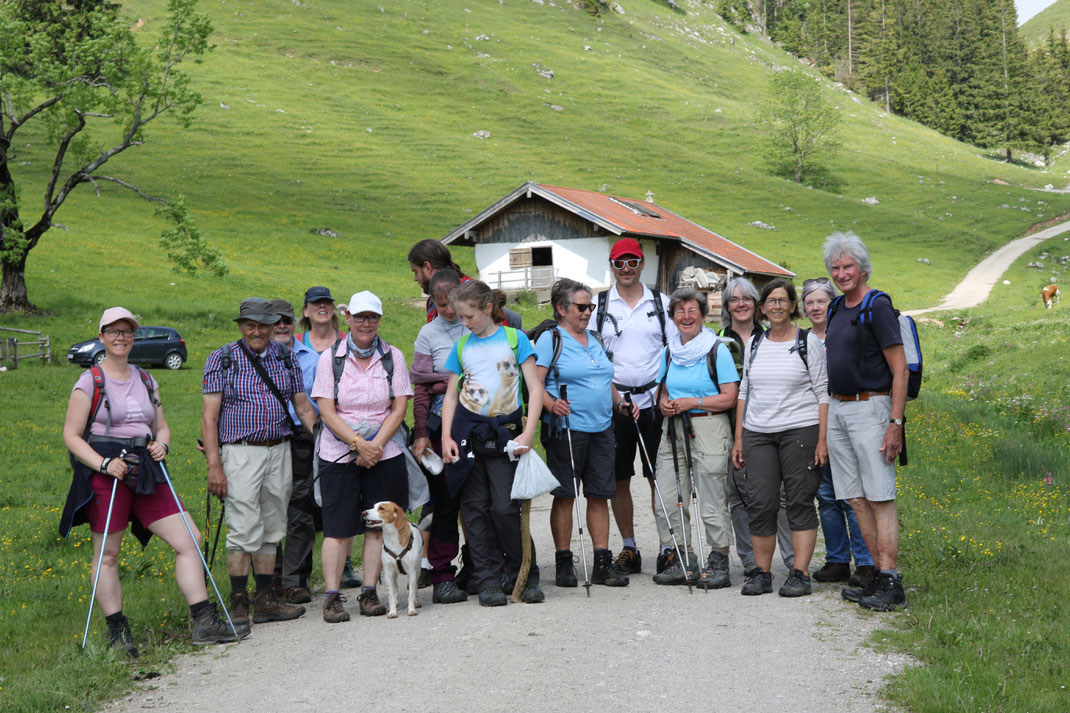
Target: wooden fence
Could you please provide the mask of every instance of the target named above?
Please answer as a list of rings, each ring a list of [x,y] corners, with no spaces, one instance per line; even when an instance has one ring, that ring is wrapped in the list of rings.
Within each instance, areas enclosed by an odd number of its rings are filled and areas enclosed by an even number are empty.
[[[51,350],[50,337],[38,331],[25,330],[6,327],[0,327],[0,332],[6,333],[10,332],[30,336],[30,338],[22,338],[1,334],[0,347],[2,347],[2,356],[0,356],[0,364],[10,363],[12,369],[17,369],[20,360],[39,358],[51,364]],[[26,353],[30,350],[34,353]]]

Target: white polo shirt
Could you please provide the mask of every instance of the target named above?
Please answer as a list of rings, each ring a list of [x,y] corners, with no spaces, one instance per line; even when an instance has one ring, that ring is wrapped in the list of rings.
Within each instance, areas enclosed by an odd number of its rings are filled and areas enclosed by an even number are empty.
[[[615,283],[608,292],[607,311],[601,332],[606,348],[613,356],[615,385],[640,386],[656,380],[659,369],[659,362],[664,344],[660,324],[655,309],[653,292],[643,284],[643,295],[634,308],[630,307],[619,294]],[[662,293],[661,298],[665,319],[665,337],[670,340],[677,330],[668,313],[668,297]],[[640,408],[648,408],[654,404],[654,387],[645,392],[633,394],[632,398]],[[592,319],[591,328],[595,328],[596,324]]]

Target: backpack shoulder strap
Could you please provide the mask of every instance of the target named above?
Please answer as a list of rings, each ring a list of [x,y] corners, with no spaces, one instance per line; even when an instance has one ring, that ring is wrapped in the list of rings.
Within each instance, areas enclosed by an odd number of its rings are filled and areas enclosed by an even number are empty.
[[[233,343],[227,343],[222,347],[221,362],[221,371],[226,372],[233,366]]]
[[[600,291],[597,296],[597,304],[595,316],[595,331],[600,334],[602,330],[607,314],[608,302],[608,291]]]
[[[661,297],[660,291],[655,288],[650,288],[653,296],[655,314],[658,320],[661,332],[663,346],[667,346],[666,319],[665,309]]]
[[[91,426],[102,403],[104,404],[106,411],[106,433],[110,433],[110,404],[108,401],[105,386],[105,381],[103,371],[99,365],[93,365],[89,370],[93,380],[93,392],[91,396],[91,402],[89,414],[83,433],[83,440],[89,437]]]
[[[392,348],[381,338],[379,338],[377,349],[381,357],[381,362],[387,375],[389,399],[392,401],[396,398],[393,386],[394,362]]]
[[[461,392],[463,388],[464,374],[463,359],[462,357],[465,346],[471,334],[470,332],[461,336],[456,343],[457,359],[461,374],[458,378],[457,385],[457,391]]]
[[[745,376],[749,377],[749,372],[752,366],[759,345],[766,333],[763,329],[753,336],[750,343],[749,356],[745,372]]]
[[[334,391],[334,403],[337,408],[339,383],[344,367],[345,359],[347,355],[348,351],[344,351],[340,356],[338,353],[340,344],[342,343],[342,338],[337,338],[332,347],[332,360]]]
[[[716,363],[716,357],[717,351],[720,345],[720,339],[716,339],[713,348],[708,352],[706,357],[709,376],[714,384],[720,391],[719,381]]]
[[[557,364],[562,351],[562,339],[559,325],[550,329],[552,344],[552,357],[548,367],[548,373],[553,372],[555,381],[558,381],[558,373]]]
[[[154,408],[152,428],[152,440],[155,440],[157,432],[157,417],[156,410],[161,404],[152,385],[152,380],[148,373],[143,368],[136,366],[132,366],[140,378],[148,393],[150,401]]]
[[[808,355],[808,337],[810,332],[810,328],[797,328],[796,345],[795,349],[799,355],[807,369],[809,372]]]
[[[507,342],[514,353],[514,356],[518,358],[518,331],[515,327],[504,326]]]

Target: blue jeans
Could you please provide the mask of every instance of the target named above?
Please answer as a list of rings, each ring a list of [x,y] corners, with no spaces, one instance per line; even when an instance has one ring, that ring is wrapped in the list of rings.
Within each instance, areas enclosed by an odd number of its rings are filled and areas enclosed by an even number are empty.
[[[850,564],[852,551],[854,556],[856,566],[870,566],[874,564],[860,531],[857,519],[848,501],[836,499],[830,465],[824,465],[822,481],[817,494],[819,516],[826,546],[826,558],[828,562]]]

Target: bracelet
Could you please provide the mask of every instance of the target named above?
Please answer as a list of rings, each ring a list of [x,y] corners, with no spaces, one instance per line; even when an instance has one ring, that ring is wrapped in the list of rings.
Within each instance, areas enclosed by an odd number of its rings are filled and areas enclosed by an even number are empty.
[[[357,445],[360,440],[360,435],[355,433],[354,437],[349,445],[349,450],[354,452],[357,448]]]
[[[112,457],[105,457],[102,461],[100,468],[100,474],[107,474],[107,469],[113,459]]]
[[[163,443],[162,445],[165,451],[165,456],[169,455],[169,446],[167,443]]]
[[[697,407],[700,409],[702,408],[702,396],[699,396],[698,399],[697,403]]]

